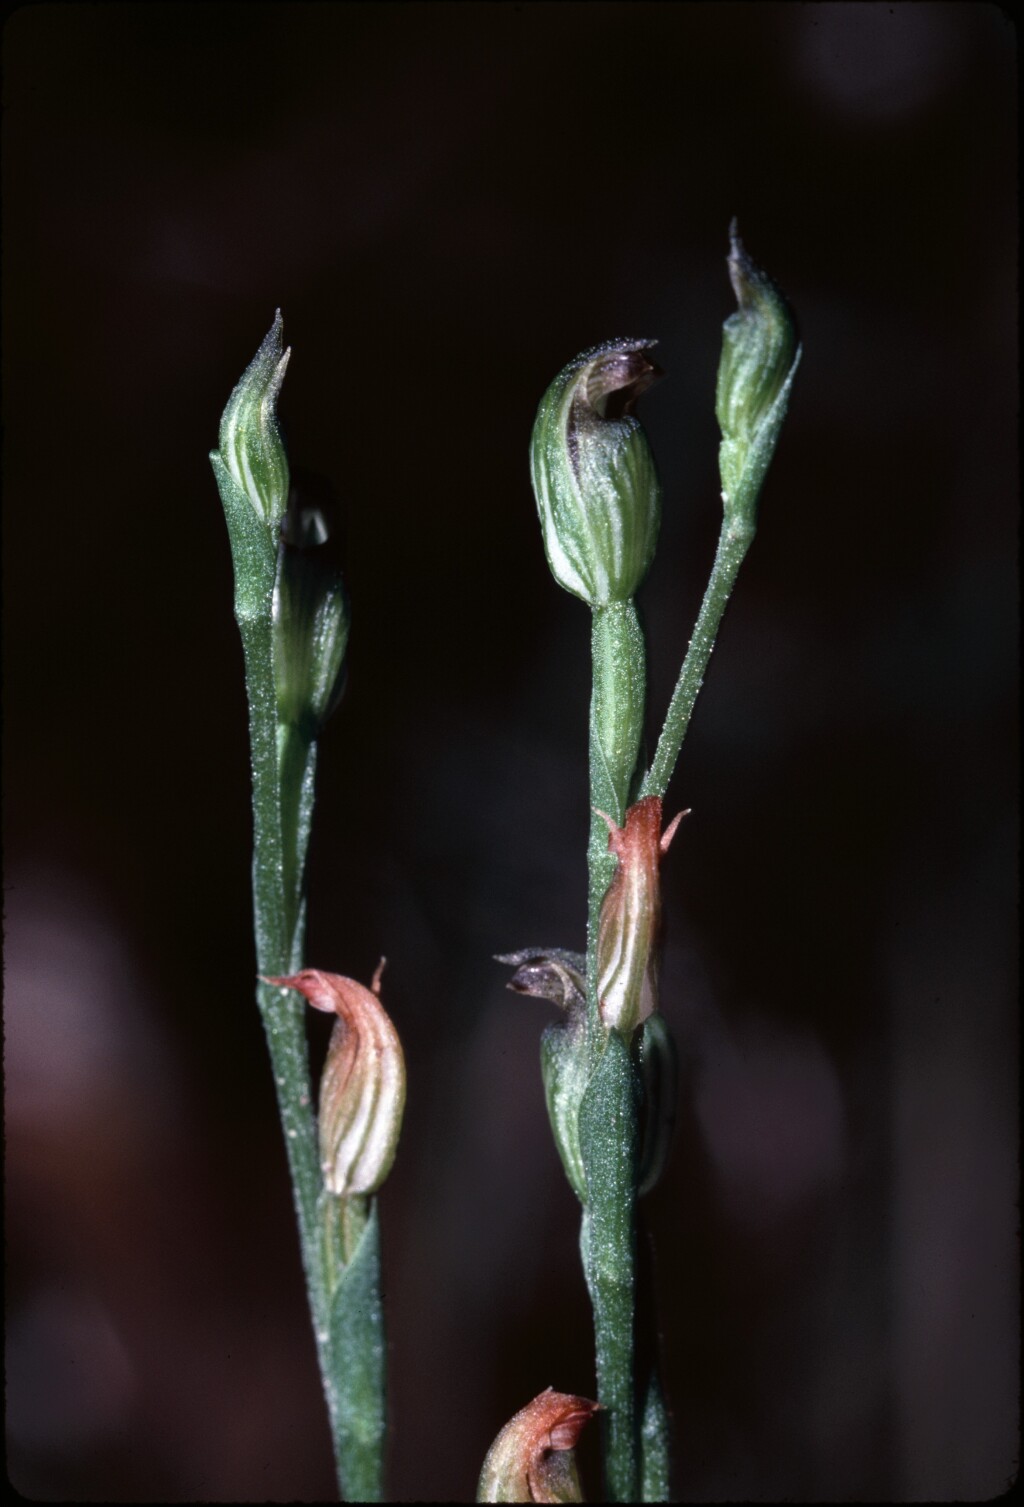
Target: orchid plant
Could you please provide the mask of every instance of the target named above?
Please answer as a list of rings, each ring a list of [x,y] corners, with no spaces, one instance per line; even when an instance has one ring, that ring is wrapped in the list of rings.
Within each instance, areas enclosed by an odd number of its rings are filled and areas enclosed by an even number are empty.
[[[728,266],[738,308],[725,323],[717,390],[723,522],[710,578],[651,764],[640,760],[646,707],[646,645],[634,598],[655,556],[662,491],[647,437],[633,408],[660,375],[648,340],[614,340],[586,351],[559,373],[539,404],[529,457],[546,556],[556,581],[590,608],[592,616],[587,951],[529,947],[499,959],[515,969],[508,987],[555,1003],[560,1013],[541,1039],[541,1067],[553,1137],[582,1214],[580,1250],[594,1317],[597,1401],[550,1390],[540,1394],[498,1432],[477,1486],[479,1501],[581,1502],[573,1449],[589,1418],[601,1419],[606,1496],[614,1502],[669,1500],[669,1415],[656,1366],[638,1373],[636,1203],[661,1177],[674,1112],[675,1054],[659,1001],[660,868],[686,811],[664,824],[663,803],[730,593],[755,532],[760,491],[779,436],[801,352],[787,301],[746,253],[733,223]],[[386,1407],[378,1193],[396,1156],[407,1077],[399,1035],[381,1003],[380,967],[370,987],[305,964],[306,862],[313,810],[317,739],[342,690],[349,621],[345,584],[331,562],[325,518],[293,490],[276,412],[288,360],[279,314],[227,404],[212,462],[228,525],[249,705],[254,827],[253,898],[258,1005],[265,1028],[291,1176],[313,1328],[343,1500],[379,1501],[383,1496]],[[336,1017],[314,1115],[304,1004]]]

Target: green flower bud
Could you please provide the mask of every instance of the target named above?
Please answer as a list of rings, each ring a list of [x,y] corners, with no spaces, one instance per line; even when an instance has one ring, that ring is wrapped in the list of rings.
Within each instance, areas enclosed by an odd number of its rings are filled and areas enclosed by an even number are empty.
[[[584,1427],[600,1405],[582,1397],[558,1393],[548,1388],[511,1419],[497,1436],[485,1460],[477,1490],[477,1503],[581,1503],[583,1499],[573,1451]]]
[[[275,679],[279,722],[297,728],[309,742],[315,738],[339,699],[344,685],[344,661],[349,631],[349,612],[341,573],[331,561],[331,546],[322,511],[314,507],[290,508],[283,525],[273,603]]]
[[[587,1201],[586,1180],[580,1145],[579,1110],[590,1076],[589,1060],[585,1048],[585,1008],[567,1020],[554,1022],[545,1027],[541,1037],[541,1068],[546,1104],[556,1146],[569,1183],[582,1205]]]
[[[801,355],[794,316],[781,292],[766,274],[754,264],[740,241],[735,219],[730,228],[729,274],[739,307],[725,322],[716,396],[716,412],[722,436],[719,461],[725,510],[753,523],[757,498],[775,448],[788,403],[793,378]]]
[[[282,348],[283,321],[278,309],[271,328],[233,392],[223,413],[219,436],[219,455],[237,488],[246,496],[267,528],[276,535],[287,504],[289,488],[288,464],[276,417],[277,401],[291,352]]]
[[[550,386],[539,405],[531,442],[531,473],[548,561],[556,582],[594,607],[625,601],[635,594],[654,556],[660,520],[660,486],[646,434],[631,410],[638,396],[662,374],[647,356],[653,342],[618,340],[582,353]]]
[[[541,1037],[541,1067],[547,1107],[555,1142],[569,1181],[581,1203],[585,1202],[586,1186],[579,1141],[578,1109],[588,1082],[589,1066],[584,1046],[586,1005],[585,956],[558,949],[529,948],[495,959],[518,969],[506,986],[516,993],[553,1000],[565,1013],[565,1019],[547,1025]]]
[[[240,624],[263,617],[269,610],[277,563],[279,525],[287,504],[289,488],[288,462],[276,420],[276,404],[291,351],[282,351],[282,319],[278,310],[274,323],[233,392],[224,411],[220,428],[220,448],[210,455],[227,522],[235,576],[235,614]]]

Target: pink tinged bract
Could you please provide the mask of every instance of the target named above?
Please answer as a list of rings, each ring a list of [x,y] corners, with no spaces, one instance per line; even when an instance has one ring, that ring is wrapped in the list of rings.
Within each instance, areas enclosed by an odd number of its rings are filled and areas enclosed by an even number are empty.
[[[599,1012],[604,1025],[629,1035],[657,1010],[657,940],[661,913],[660,864],[686,811],[680,812],[662,833],[662,802],[659,796],[647,796],[629,808],[622,829],[603,812],[598,812],[609,828],[609,850],[618,860],[618,866],[600,911],[597,958]]]

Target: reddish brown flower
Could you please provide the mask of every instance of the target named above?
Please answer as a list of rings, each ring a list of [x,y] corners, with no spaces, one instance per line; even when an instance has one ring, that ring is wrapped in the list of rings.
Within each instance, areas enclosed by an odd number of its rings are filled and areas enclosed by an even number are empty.
[[[477,1502],[558,1503],[578,1503],[583,1501],[573,1450],[584,1426],[599,1408],[599,1404],[581,1397],[558,1393],[548,1388],[512,1418],[500,1432],[486,1457],[477,1492]]]

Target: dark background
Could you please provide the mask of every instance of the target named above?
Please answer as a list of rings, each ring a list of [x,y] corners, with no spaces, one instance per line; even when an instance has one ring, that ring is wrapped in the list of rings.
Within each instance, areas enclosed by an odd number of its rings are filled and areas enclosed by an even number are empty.
[[[583,945],[588,613],[549,580],[529,485],[525,450],[540,393],[577,351],[614,335],[656,337],[667,377],[641,404],[665,485],[662,546],[641,598],[650,636],[652,744],[701,598],[719,522],[713,395],[722,321],[733,308],[724,259],[730,217],[797,308],[806,349],[760,518],[666,807],[693,806],[667,863],[663,1002],[687,1068],[674,1162],[649,1203],[677,1441],[676,1493],[685,1500],[974,1500],[1000,1493],[1014,1474],[1018,1440],[1016,889],[1016,32],[994,5],[44,5],[16,10],[4,30],[5,787],[8,1473],[24,1495],[47,1500],[324,1500],[334,1483],[265,1050],[252,997],[246,718],[226,533],[208,460],[224,401],[281,305],[293,354],[280,408],[292,463],[329,479],[342,505],[353,618],[348,692],[322,740],[308,960],[366,981],[386,952],[385,1001],[406,1043],[411,1086],[400,1156],[382,1197],[391,1371],[390,1489],[398,1499],[471,1499],[485,1449],[508,1416],[545,1386],[592,1392],[589,1315],[576,1255],[577,1212],[547,1131],[536,1053],[546,1007],[508,994],[493,954],[529,944]]]

